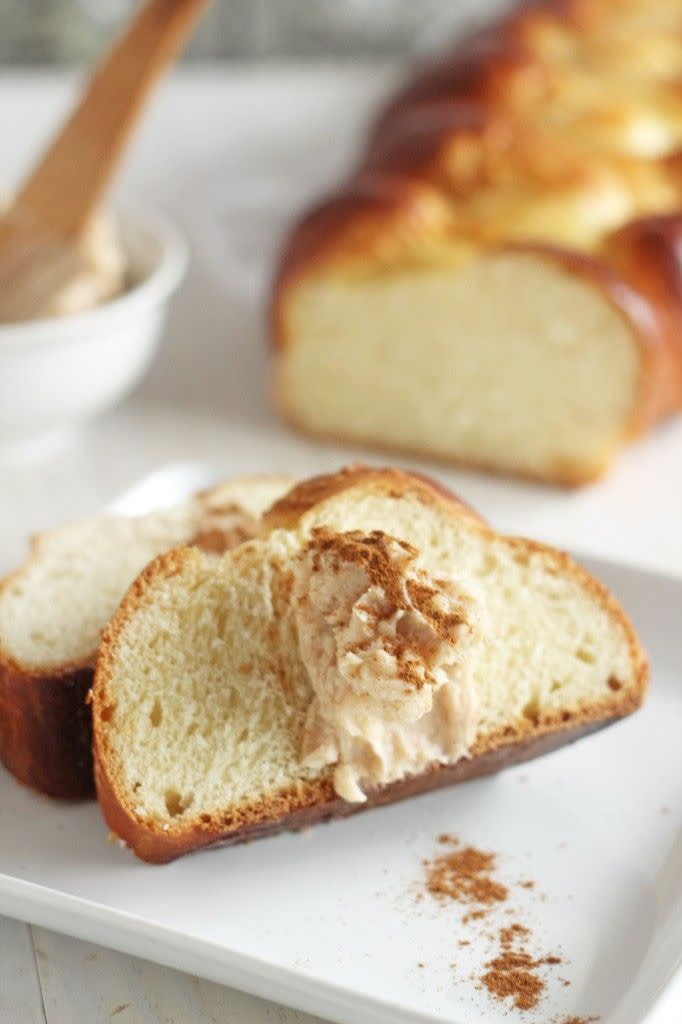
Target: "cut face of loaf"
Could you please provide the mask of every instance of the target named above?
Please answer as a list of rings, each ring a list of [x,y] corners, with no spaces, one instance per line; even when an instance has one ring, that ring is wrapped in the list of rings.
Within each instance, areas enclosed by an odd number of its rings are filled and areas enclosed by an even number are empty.
[[[478,260],[458,269],[446,266],[408,267],[387,274],[347,275],[317,273],[303,279],[283,297],[280,313],[284,342],[277,358],[276,394],[283,412],[295,424],[314,433],[360,441],[567,484],[582,483],[599,476],[622,441],[636,430],[647,365],[631,326],[599,289],[545,255],[509,252]]]
[[[281,257],[271,305],[276,400],[284,416],[304,431],[433,456],[439,459],[575,486],[601,475],[624,442],[682,407],[682,310],[679,255],[682,250],[682,117],[678,97],[682,50],[682,4],[669,0],[632,4],[570,2],[522,5],[498,24],[461,43],[438,64],[417,76],[384,112],[350,181],[295,227]]]
[[[413,477],[394,471],[355,471],[305,484],[280,501],[264,519],[271,532],[212,561],[198,550],[178,549],[152,563],[136,581],[107,630],[99,655],[93,694],[94,746],[98,795],[107,824],[144,860],[162,862],[203,846],[236,841],[337,816],[490,771],[560,745],[633,711],[643,700],[647,675],[645,658],[625,614],[607,590],[563,554],[533,542],[497,535],[461,504]],[[417,559],[407,587],[426,592],[435,621],[450,628],[456,666],[459,650],[473,690],[475,718],[467,756],[439,760],[375,786],[359,778],[360,795],[337,771],[355,754],[339,746],[330,758],[310,758],[311,709],[324,693],[301,637],[301,607],[312,595],[301,590],[301,564],[324,566],[323,550],[369,549],[376,545],[402,559]],[[422,679],[395,697],[396,678],[385,680],[387,641],[372,663],[377,674],[354,671],[353,721],[368,718],[367,735],[390,734],[398,722],[409,743],[421,741],[421,720],[413,705],[426,688],[437,660],[409,661],[409,640],[423,627],[410,612],[388,639],[406,641],[407,679],[419,668]],[[470,660],[469,648],[479,620],[483,623]],[[385,606],[390,583],[372,599]],[[455,595],[453,604],[442,603],[445,586]],[[324,609],[325,592],[318,592],[316,610]],[[338,605],[326,620],[339,624]],[[465,687],[464,677],[454,674],[454,686]],[[460,701],[454,714],[470,714]]]
[[[179,543],[197,543],[209,551],[222,551],[255,534],[258,515],[293,484],[289,478],[255,478],[230,481],[170,509],[135,518],[109,516],[73,523],[36,537],[27,563],[0,585],[0,758],[21,781],[52,796],[75,798],[93,795],[90,713],[84,701],[91,682],[101,629],[113,614],[132,580],[153,557]]]

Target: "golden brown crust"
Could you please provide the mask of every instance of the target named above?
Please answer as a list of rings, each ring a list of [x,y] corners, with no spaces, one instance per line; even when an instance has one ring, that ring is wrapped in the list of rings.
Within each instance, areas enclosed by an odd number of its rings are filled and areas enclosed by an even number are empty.
[[[553,77],[551,66],[537,58],[533,44],[534,35],[532,17],[517,10],[485,28],[458,41],[452,49],[436,60],[417,70],[388,103],[377,119],[374,134],[381,132],[396,118],[401,117],[406,110],[418,111],[427,106],[444,105],[462,100],[493,108],[497,107],[519,114],[546,101],[552,95]],[[553,27],[558,28],[558,22],[552,17]]]
[[[463,99],[520,116],[552,99],[556,89],[562,56],[573,53],[585,44],[593,46],[605,29],[619,19],[618,3],[613,0],[522,0],[517,6],[497,21],[470,35],[460,39],[438,59],[418,68],[405,84],[391,99],[377,119],[375,131],[380,131],[396,117],[401,117],[405,111],[439,103],[445,105]]]
[[[637,313],[631,300],[628,315],[637,328],[640,338],[644,339],[648,368],[648,419],[652,422],[682,409],[682,214],[672,214],[639,218],[606,237],[603,249],[618,277],[638,305]]]
[[[450,785],[491,774],[558,749],[618,721],[641,706],[646,686],[646,665],[641,666],[639,694],[620,701],[606,701],[581,713],[559,715],[533,723],[525,720],[517,729],[511,727],[475,746],[470,757],[448,766],[435,766],[422,775],[413,776],[369,791],[366,803],[349,803],[338,797],[329,776],[271,795],[261,801],[241,804],[223,816],[207,816],[167,827],[142,819],[121,802],[111,779],[96,760],[96,778],[98,798],[106,824],[138,857],[150,863],[165,863],[189,853],[207,848],[240,843],[290,830],[297,830],[334,819],[345,817]]]
[[[389,467],[376,468],[358,464],[351,464],[334,473],[320,475],[301,482],[276,502],[264,513],[262,521],[264,530],[294,527],[307,511],[342,492],[361,483],[386,493],[394,493],[401,496],[411,493],[428,503],[441,505],[480,521],[481,517],[457,495],[440,482],[420,472],[405,471]]]
[[[53,672],[38,672],[0,657],[0,761],[23,783],[47,795],[57,798],[75,800],[94,797],[94,787],[91,757],[91,727],[89,710],[86,705],[86,697],[92,683],[93,669],[91,665],[67,666]]]
[[[339,817],[495,771],[565,745],[634,711],[643,702],[648,682],[648,664],[633,627],[625,613],[610,591],[565,553],[522,538],[505,538],[505,542],[528,556],[538,553],[553,561],[556,573],[572,575],[624,630],[634,671],[634,684],[626,688],[617,680],[605,680],[610,695],[594,705],[550,715],[530,715],[476,741],[470,758],[373,790],[366,805],[349,804],[337,797],[329,773],[255,802],[245,802],[221,815],[210,815],[164,825],[144,819],[129,805],[122,782],[117,777],[107,734],[107,716],[114,697],[109,694],[116,643],[130,617],[136,613],[151,582],[180,573],[203,557],[196,551],[180,548],[155,560],[137,579],[104,635],[97,666],[93,702],[95,773],[98,797],[107,826],[143,859],[158,864],[204,847],[238,842]],[[472,528],[493,539],[500,536],[449,494],[441,495],[432,484],[403,471],[355,466],[299,484],[266,514],[266,528],[295,527],[303,515],[314,506],[357,484],[399,495],[413,492],[429,503],[437,502],[453,516],[465,515]]]

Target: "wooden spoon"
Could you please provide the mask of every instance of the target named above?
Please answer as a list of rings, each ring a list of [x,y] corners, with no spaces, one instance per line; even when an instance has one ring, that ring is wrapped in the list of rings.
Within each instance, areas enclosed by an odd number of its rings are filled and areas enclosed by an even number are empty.
[[[0,320],[5,322],[28,319],[75,276],[81,267],[78,246],[92,216],[101,201],[152,86],[181,50],[198,18],[211,0],[147,0],[125,33],[95,71],[80,102],[16,197],[0,225]]]

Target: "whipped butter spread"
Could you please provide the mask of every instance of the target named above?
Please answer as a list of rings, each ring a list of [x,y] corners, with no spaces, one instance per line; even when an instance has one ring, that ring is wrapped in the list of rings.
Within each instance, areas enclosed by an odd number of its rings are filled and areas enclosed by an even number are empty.
[[[478,713],[471,668],[484,619],[480,602],[454,580],[433,577],[418,565],[418,551],[410,545],[380,531],[339,533],[321,529],[315,531],[295,565],[293,593],[301,656],[311,679],[314,696],[307,714],[302,751],[306,765],[317,768],[334,764],[333,781],[337,794],[351,803],[367,800],[364,789],[422,772],[433,763],[451,763],[466,755],[476,732]]]
[[[74,245],[51,242],[47,248],[51,259],[56,259],[64,268],[63,277],[55,275],[59,283],[55,286],[52,273],[34,274],[28,282],[21,282],[25,290],[31,285],[24,320],[63,316],[91,309],[122,294],[127,288],[128,263],[116,221],[106,210],[100,210],[93,217],[82,238]],[[6,213],[8,206],[5,196],[0,193],[0,216]]]
[[[36,289],[36,305],[34,316],[62,316],[90,309],[116,297],[124,291],[126,286],[127,262],[116,223],[108,213],[99,212],[93,219],[75,253],[71,253],[69,257],[73,265],[73,272],[69,280],[55,293],[51,291],[43,293]]]

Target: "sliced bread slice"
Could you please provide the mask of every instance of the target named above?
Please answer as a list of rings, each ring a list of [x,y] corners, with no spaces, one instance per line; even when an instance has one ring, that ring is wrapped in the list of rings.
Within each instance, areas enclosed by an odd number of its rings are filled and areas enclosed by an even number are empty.
[[[610,593],[567,555],[531,541],[498,535],[448,493],[406,473],[357,469],[301,484],[263,516],[267,533],[213,560],[197,549],[180,548],[158,558],[136,580],[102,638],[93,691],[94,753],[98,797],[108,826],[144,860],[160,863],[204,846],[244,840],[338,816],[496,770],[568,743],[635,710],[645,697],[647,662],[628,618]]]
[[[115,611],[132,580],[153,557],[179,543],[196,543],[211,551],[223,551],[256,533],[258,515],[294,483],[289,477],[256,477],[231,480],[169,509],[138,517],[106,516],[75,522],[35,537],[27,563],[0,584],[0,759],[23,782],[51,796],[74,799],[95,795],[92,776],[90,711],[85,702],[92,678],[101,629]]]

